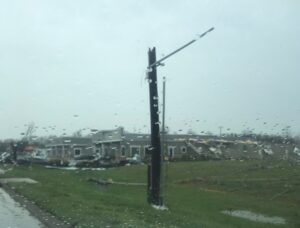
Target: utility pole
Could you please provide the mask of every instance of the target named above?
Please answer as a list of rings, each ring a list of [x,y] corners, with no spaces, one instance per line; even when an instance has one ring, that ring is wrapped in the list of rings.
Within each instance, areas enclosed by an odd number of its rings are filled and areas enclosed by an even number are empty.
[[[148,165],[147,176],[148,174],[148,183],[147,187],[148,197],[148,201],[150,204],[159,206],[163,205],[163,200],[160,193],[161,167],[162,154],[161,151],[160,132],[159,111],[157,85],[157,67],[164,65],[163,61],[192,44],[203,37],[208,33],[214,30],[213,27],[208,30],[200,35],[198,35],[198,38],[192,40],[187,43],[164,57],[157,61],[156,58],[156,51],[155,47],[148,50],[148,62],[147,73],[149,85],[150,107],[151,131],[151,145],[149,149],[151,156],[151,160]]]
[[[162,135],[161,133],[162,137],[162,155],[163,153],[162,159],[165,155],[165,138],[166,134],[165,127],[165,100],[166,90],[165,92],[166,88],[166,79],[167,78],[163,77],[163,102],[162,119]],[[163,159],[162,160],[163,162]]]
[[[151,164],[148,168],[148,178],[150,178],[150,182],[148,179],[148,203],[155,205],[163,205],[162,199],[160,196],[160,187],[161,165],[161,150],[160,137],[159,122],[158,101],[157,80],[157,76],[156,65],[152,65],[156,62],[156,51],[154,47],[153,49],[149,49],[148,54],[148,65],[149,63],[148,74],[149,87],[150,105],[151,129],[151,145],[150,149],[151,155]]]
[[[161,194],[165,202],[166,192],[166,179],[167,169],[167,165],[164,160],[164,159],[166,155],[166,137],[165,118],[165,111],[166,105],[165,101],[166,93],[166,79],[167,78],[163,77],[163,97],[162,116],[162,127],[161,136],[162,140],[161,144],[162,144],[161,148],[162,148],[161,164],[165,167],[161,172]]]
[[[221,126],[219,126],[219,136],[222,137],[222,131],[223,127]]]
[[[10,143],[12,154],[12,158],[15,163],[17,163],[17,158],[18,144],[14,142],[12,142]]]

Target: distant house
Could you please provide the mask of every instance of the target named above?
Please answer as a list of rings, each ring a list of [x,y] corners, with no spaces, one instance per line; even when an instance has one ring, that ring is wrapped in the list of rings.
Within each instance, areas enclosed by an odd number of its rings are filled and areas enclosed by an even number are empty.
[[[74,159],[86,156],[90,156],[94,154],[93,148],[92,145],[92,140],[91,138],[83,137],[60,137],[52,139],[49,143],[45,144],[47,153],[48,160],[53,161],[61,161],[62,163],[67,162]]]
[[[149,134],[135,133],[130,133],[125,131],[123,127],[111,130],[105,130],[97,131],[91,138],[85,137],[58,137],[46,144],[47,156],[48,160],[66,162],[88,156],[96,155],[105,159],[106,158],[116,163],[129,158],[133,158],[137,153],[142,160],[145,160],[147,155],[151,153],[151,139]],[[166,135],[165,140],[164,148],[162,153],[165,160],[200,160],[216,158],[224,158],[222,152],[224,145],[230,141],[222,141],[212,136],[184,134],[174,134],[172,135]]]
[[[135,133],[131,133],[125,132],[123,128],[119,128],[112,130],[105,130],[99,131],[93,135],[93,143],[95,148],[95,152],[99,153],[102,157],[107,156],[111,157],[117,161],[123,160],[127,158],[132,158],[136,154],[140,155],[141,158],[144,159],[151,149],[151,140],[149,134]],[[170,160],[189,159],[195,157],[204,157],[207,155],[201,150],[194,145],[196,141],[199,145],[200,140],[207,138],[213,138],[210,136],[200,136],[194,135],[194,136],[187,134],[180,135],[166,135],[163,158]]]
[[[128,134],[129,133],[125,133],[123,128],[116,128],[118,129],[110,130],[105,130],[99,131],[93,135],[92,140],[95,148],[95,152],[101,155],[101,157],[109,157],[116,161],[120,161],[125,159],[128,157],[133,157],[135,153],[137,153],[141,155],[141,144],[136,142],[132,142],[132,146],[130,143],[128,139],[127,140]]]

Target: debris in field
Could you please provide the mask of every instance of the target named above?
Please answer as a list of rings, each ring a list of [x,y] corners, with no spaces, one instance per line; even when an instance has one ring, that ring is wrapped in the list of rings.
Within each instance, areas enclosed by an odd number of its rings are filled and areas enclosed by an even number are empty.
[[[86,170],[98,171],[102,171],[107,169],[105,168],[81,168],[81,170],[85,171]]]
[[[255,213],[250,211],[244,210],[225,210],[221,213],[237,217],[244,218],[252,221],[265,223],[280,224],[284,224],[287,222],[283,218],[276,216],[271,217],[263,215],[264,214]]]
[[[168,208],[164,205],[159,206],[157,205],[152,205],[154,204],[151,205],[154,209],[159,210],[168,210]]]
[[[204,179],[200,177],[195,177],[197,178],[188,179],[180,180],[175,183],[182,184],[199,184],[205,182],[205,179]]]
[[[270,200],[274,200],[274,199],[279,197],[289,192],[290,191],[292,190],[289,188],[287,189],[286,189],[283,191],[273,196]]]
[[[78,170],[78,168],[76,167],[65,167],[51,166],[45,166],[45,168],[51,169],[55,169],[70,170]]]
[[[297,147],[295,147],[293,151],[293,152],[299,156],[300,156],[300,149]]]
[[[38,183],[38,182],[30,178],[0,178],[0,183],[4,184],[9,183],[26,183],[33,184]]]
[[[88,182],[92,182],[97,183],[97,184],[106,186],[112,183],[110,182],[105,180],[92,178],[88,178],[87,180]]]
[[[216,150],[216,148],[214,147],[209,147],[209,149],[211,152],[215,152]]]
[[[146,186],[146,183],[141,183],[125,182],[118,182],[111,180],[113,179],[104,180],[102,179],[88,178],[87,181],[92,182],[94,182],[98,184],[103,185],[115,184],[119,185],[136,186]]]
[[[263,149],[263,152],[268,155],[273,155],[274,153],[272,149],[270,148],[267,148]]]
[[[80,168],[71,166],[72,167],[67,167],[51,166],[46,166],[44,167],[50,169],[54,169],[69,170],[80,170],[84,171],[88,170],[97,171],[102,171],[107,169],[105,168],[87,168],[89,167],[84,168]]]

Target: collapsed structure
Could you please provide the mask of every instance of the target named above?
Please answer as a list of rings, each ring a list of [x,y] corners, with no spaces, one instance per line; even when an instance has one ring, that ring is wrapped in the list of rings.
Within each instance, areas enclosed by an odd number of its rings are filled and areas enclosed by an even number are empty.
[[[163,146],[163,159],[172,161],[179,160],[201,160],[224,159],[266,159],[270,158],[275,159],[286,159],[300,160],[300,151],[296,144],[288,143],[269,143],[258,141],[250,140],[246,138],[209,136],[205,135],[177,134],[167,134],[165,137],[165,142]],[[147,155],[151,154],[150,139],[150,134],[132,133],[126,132],[123,127],[111,130],[103,130],[95,132],[91,137],[61,137],[53,139],[45,145],[44,152],[46,159],[54,161],[59,161],[62,163],[69,163],[74,160],[100,158],[108,160],[112,163],[119,163],[136,156],[140,157],[142,161],[147,159]]]
[[[105,161],[110,164],[117,164],[124,163],[129,160],[138,157],[140,161],[146,161],[151,153],[150,138],[150,134],[134,133],[127,132],[121,127],[116,129],[95,131],[92,136],[86,137],[67,137],[67,136],[52,138],[38,146],[32,146],[30,151],[18,151],[18,160],[30,159],[31,162],[38,162],[53,163],[61,165],[75,165],[77,161],[83,161],[100,160]],[[174,161],[232,159],[230,160],[259,159],[277,159],[300,161],[300,147],[294,143],[288,142],[269,142],[262,140],[255,140],[244,137],[221,137],[204,135],[182,134],[167,134],[162,148],[164,160]],[[32,156],[24,156],[24,153],[30,153]]]

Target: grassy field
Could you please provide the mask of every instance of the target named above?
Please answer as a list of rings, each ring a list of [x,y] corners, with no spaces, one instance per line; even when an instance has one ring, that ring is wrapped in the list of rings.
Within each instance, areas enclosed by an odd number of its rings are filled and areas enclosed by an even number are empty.
[[[300,227],[300,166],[292,165],[283,161],[207,161],[203,162],[187,162],[169,163],[167,170],[166,185],[164,189],[164,198],[168,211],[157,211],[146,203],[146,186],[133,186],[113,185],[103,186],[87,181],[88,178],[111,179],[115,181],[136,182],[146,183],[146,165],[131,166],[110,169],[103,171],[92,171],[47,169],[41,166],[19,166],[6,173],[5,177],[29,177],[40,182],[36,184],[13,184],[16,190],[31,200],[35,201],[37,205],[65,221],[77,227],[211,227],[215,228],[220,227]],[[279,216],[285,218],[287,223],[283,225],[255,222],[244,219],[222,214],[222,210],[248,210],[270,216]]]

